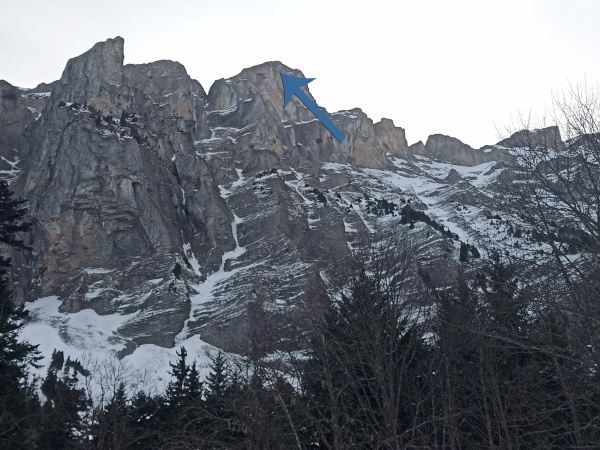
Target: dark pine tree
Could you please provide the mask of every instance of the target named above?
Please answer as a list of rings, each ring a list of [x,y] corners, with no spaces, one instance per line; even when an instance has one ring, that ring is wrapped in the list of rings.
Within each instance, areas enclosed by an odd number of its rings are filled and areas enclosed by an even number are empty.
[[[330,307],[327,312],[323,329],[312,341],[310,358],[307,363],[303,381],[311,413],[322,444],[332,448],[399,448],[403,446],[404,434],[416,417],[415,400],[420,395],[403,380],[416,378],[416,368],[427,351],[416,329],[412,325],[399,304],[399,299],[385,289],[383,279],[369,275],[363,270],[353,280],[350,292]]]
[[[133,441],[133,431],[131,425],[131,411],[127,404],[127,397],[124,384],[120,383],[112,399],[100,413],[95,428],[95,435],[98,448],[108,448],[115,449],[128,448]]]
[[[184,385],[185,389],[186,401],[189,403],[194,403],[199,402],[202,398],[203,388],[203,384],[200,380],[200,376],[197,368],[196,361],[190,366]]]
[[[168,401],[171,406],[174,407],[182,404],[185,397],[186,389],[186,382],[190,368],[186,361],[187,353],[185,347],[181,347],[179,352],[177,352],[178,360],[174,363],[170,363],[172,380],[168,385],[166,395]]]
[[[159,441],[168,433],[172,418],[168,413],[165,403],[165,398],[161,396],[152,397],[143,392],[139,392],[132,397],[131,402],[131,417],[130,421],[132,432],[131,436],[132,442],[131,448],[139,450],[144,450],[150,448],[156,448]]]
[[[439,391],[435,397],[439,399],[438,407],[445,432],[441,437],[441,448],[482,448],[483,443],[481,419],[482,414],[475,396],[477,392],[477,383],[480,379],[479,372],[481,365],[479,357],[481,345],[478,300],[475,292],[469,285],[463,274],[459,273],[455,286],[449,291],[444,290],[437,293],[437,323],[435,329],[437,336],[436,346],[438,351],[436,384]]]
[[[225,356],[220,350],[211,360],[210,371],[206,379],[207,387],[207,398],[218,398],[223,397],[228,386],[228,371]]]
[[[187,351],[183,346],[177,353],[178,358],[175,363],[170,363],[172,380],[168,383],[166,394],[166,405],[161,409],[162,419],[165,430],[162,434],[161,438],[164,442],[165,447],[171,448],[177,446],[177,442],[185,440],[194,446],[204,447],[204,439],[202,430],[205,424],[203,420],[204,410],[204,403],[202,397],[204,388],[195,361],[190,365],[187,361]]]
[[[32,425],[29,418],[37,402],[29,379],[29,368],[34,367],[41,358],[36,346],[20,339],[19,335],[28,317],[28,311],[22,306],[16,306],[12,301],[7,274],[10,263],[10,259],[0,254],[0,448],[31,448],[31,434],[28,429]],[[13,194],[5,180],[0,180],[0,244],[5,250],[9,247],[20,249],[27,248],[17,234],[28,231],[32,225],[23,220],[26,213],[25,200],[13,198]]]
[[[87,377],[91,374],[82,367],[78,360],[65,359],[62,351],[54,351],[52,357],[47,376],[42,384],[41,389],[47,400],[43,406],[41,424],[38,434],[38,440],[37,447],[41,449],[61,449],[76,446],[82,436],[83,426],[81,422],[81,415],[90,405],[90,401],[87,397],[84,389],[80,386],[79,375]]]

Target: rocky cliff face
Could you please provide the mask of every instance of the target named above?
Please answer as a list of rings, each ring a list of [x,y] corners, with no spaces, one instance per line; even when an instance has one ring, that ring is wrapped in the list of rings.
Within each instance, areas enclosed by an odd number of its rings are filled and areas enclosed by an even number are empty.
[[[7,177],[12,180],[16,175],[18,160],[18,154],[24,145],[25,139],[23,132],[25,126],[38,118],[50,95],[47,85],[42,85],[34,90],[29,90],[16,87],[3,80],[0,80],[0,175]]]
[[[147,343],[168,348],[199,335],[204,341],[235,350],[246,321],[248,304],[260,298],[263,309],[295,311],[309,288],[327,289],[330,270],[383,229],[419,243],[425,267],[451,275],[457,254],[456,239],[472,240],[467,212],[467,206],[490,207],[492,200],[482,190],[495,175],[495,162],[508,156],[505,149],[475,150],[453,138],[437,135],[409,148],[404,131],[387,118],[375,124],[359,108],[328,114],[347,139],[340,144],[295,97],[284,110],[280,72],[303,77],[303,73],[272,61],[245,70],[233,77],[216,81],[207,93],[178,62],[164,61],[138,65],[123,65],[123,38],[108,39],[68,62],[60,80],[27,92],[0,81],[0,153],[3,173],[10,171],[14,191],[29,200],[34,229],[26,238],[33,251],[13,256],[16,297],[19,303],[57,294],[65,315],[92,308],[99,315],[117,314],[126,317],[113,335],[124,355]],[[429,226],[399,223],[400,207],[412,201],[412,206],[438,215],[444,235]],[[460,202],[462,213],[438,207]],[[448,163],[464,167],[451,173]]]
[[[547,128],[532,131],[526,130],[518,131],[511,136],[501,141],[497,145],[497,147],[516,148],[533,148],[540,146],[547,148],[563,148],[564,144],[561,137],[560,130],[557,126],[552,126]]]
[[[193,141],[202,136],[200,129],[205,123],[205,93],[199,83],[190,79],[181,65],[165,61],[139,66],[123,66],[123,39],[117,38],[97,45],[82,55],[69,61],[61,79],[55,86],[39,119],[28,126],[19,155],[23,162],[21,175],[14,185],[15,191],[29,199],[35,230],[29,237],[32,252],[23,259],[19,256],[17,299],[26,300],[57,294],[63,299],[63,310],[70,313],[89,307],[102,314],[143,310],[130,325],[130,329],[152,328],[153,338],[137,332],[137,343],[153,342],[162,345],[172,345],[174,336],[189,314],[189,281],[199,281],[201,274],[185,269],[184,275],[174,276],[174,267],[187,266],[183,248],[189,243],[189,252],[203,255],[202,268],[205,273],[219,268],[222,253],[235,246],[231,232],[232,216],[205,161],[194,156]]]

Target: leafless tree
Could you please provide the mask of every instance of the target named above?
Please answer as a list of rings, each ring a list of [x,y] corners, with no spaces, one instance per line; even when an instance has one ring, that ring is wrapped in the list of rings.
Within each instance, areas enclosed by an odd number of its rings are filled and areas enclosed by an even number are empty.
[[[597,367],[600,362],[599,346],[600,304],[597,300],[600,290],[600,86],[572,85],[568,90],[554,96],[546,121],[533,130],[528,120],[518,124],[519,131],[500,144],[512,147],[513,161],[508,164],[508,170],[497,184],[497,191],[503,203],[517,220],[523,221],[531,231],[530,238],[539,242],[539,247],[534,251],[536,255],[524,253],[533,281],[528,286],[538,300],[536,304],[537,315],[551,308],[558,310],[568,322],[571,351],[586,360],[589,367]],[[541,128],[550,124],[551,128]]]
[[[420,351],[424,352],[423,335],[427,328],[428,310],[428,290],[420,280],[415,249],[409,242],[390,239],[377,239],[343,264],[334,278],[338,286],[331,289],[329,297],[323,295],[309,299],[307,306],[313,325],[312,356],[307,368],[308,376],[303,378],[301,388],[309,400],[310,413],[314,418],[319,441],[331,449],[358,448],[375,448],[398,449],[421,438],[421,430],[427,426],[422,420],[429,401],[415,382]]]
[[[142,436],[133,437],[126,416],[118,417],[105,417],[108,406],[114,402],[120,390],[124,387],[127,398],[131,398],[136,394],[142,391],[152,394],[155,387],[151,386],[144,368],[136,368],[114,355],[98,357],[88,353],[82,357],[82,364],[91,374],[83,379],[87,396],[90,400],[91,406],[82,419],[89,432],[94,435],[94,440],[82,444],[83,448],[96,448],[101,449],[105,448],[120,449],[132,448],[136,443],[136,439],[144,438]]]
[[[508,163],[508,176],[500,177],[496,188],[503,204],[517,217],[527,223],[533,238],[544,244],[538,251],[545,253],[554,261],[565,283],[571,285],[592,280],[597,274],[600,249],[600,89],[584,85],[571,87],[566,92],[554,96],[547,120],[550,126],[545,122],[532,131],[530,121],[523,120],[516,127],[521,130],[499,144],[509,146],[514,160]],[[599,285],[593,282],[590,287],[597,290]]]

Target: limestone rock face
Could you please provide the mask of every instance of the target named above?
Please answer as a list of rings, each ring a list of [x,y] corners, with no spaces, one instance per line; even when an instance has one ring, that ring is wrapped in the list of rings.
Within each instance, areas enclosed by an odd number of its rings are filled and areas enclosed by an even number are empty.
[[[374,125],[375,146],[395,156],[404,157],[408,157],[410,153],[404,129],[395,126],[392,120],[384,118],[379,122]]]
[[[93,106],[112,91],[123,84],[124,76],[123,64],[124,58],[124,40],[119,37],[95,44],[89,51],[77,57],[70,59],[67,63],[55,92],[56,96],[65,101],[82,103],[88,102]]]
[[[21,160],[19,152],[25,143],[25,128],[32,122],[38,119],[48,100],[53,85],[41,84],[34,89],[25,89],[14,86],[4,80],[0,80],[0,175],[12,181],[19,172]]]
[[[33,251],[28,255],[15,255],[18,271],[17,299],[22,301],[50,295],[61,295],[64,311],[71,312],[90,307],[100,314],[117,313],[161,307],[162,311],[177,318],[171,330],[152,331],[137,343],[173,344],[173,338],[189,315],[189,282],[200,282],[204,273],[215,270],[220,266],[222,254],[235,247],[231,229],[232,214],[220,195],[216,180],[206,162],[194,154],[193,140],[203,137],[200,129],[207,119],[204,111],[205,93],[199,83],[190,79],[180,64],[166,61],[140,66],[123,66],[123,40],[117,38],[97,45],[79,57],[70,60],[59,83],[54,89],[39,119],[29,123],[18,155],[23,161],[23,173],[14,183],[15,191],[29,200],[35,230],[27,237]],[[197,254],[201,261],[197,270],[192,270],[184,247],[190,255]],[[148,321],[139,314],[131,324]]]
[[[23,130],[26,124],[30,122],[35,117],[33,112],[28,109],[21,95],[22,91],[3,80],[0,80],[0,154],[2,157],[0,164],[0,170],[10,170],[11,166],[7,161],[14,161],[17,152],[23,145],[24,141]]]
[[[462,177],[460,175],[455,169],[451,169],[449,172],[447,178],[446,176],[446,181],[453,184],[462,181]]]
[[[425,146],[423,142],[419,141],[409,146],[409,151],[411,155],[422,155],[426,154]]]
[[[441,160],[461,165],[471,166],[492,160],[491,157],[482,152],[478,152],[466,144],[455,138],[439,134],[428,136],[424,149],[425,154],[430,155]]]
[[[454,191],[448,197],[475,204],[480,197],[463,172],[426,174],[418,156],[468,166],[498,160],[499,150],[487,152],[474,149],[454,138],[433,134],[426,143],[408,146],[404,130],[387,118],[375,124],[359,108],[327,114],[347,138],[340,144],[296,97],[283,109],[283,89],[280,72],[303,78],[303,73],[276,61],[244,69],[236,76],[216,81],[207,92],[179,63],[165,60],[151,63],[124,65],[123,39],[118,37],[95,45],[91,50],[69,60],[60,80],[27,91],[0,81],[0,142],[1,170],[15,169],[12,173],[12,190],[29,201],[33,230],[25,238],[32,251],[12,255],[15,298],[21,303],[56,294],[66,315],[90,308],[100,314],[131,314],[117,332],[127,354],[143,343],[170,347],[198,335],[207,342],[232,350],[240,349],[249,305],[260,301],[266,310],[295,311],[311,288],[327,289],[329,274],[362,245],[372,240],[382,225],[403,236],[412,229],[378,219],[382,209],[396,221],[400,210],[389,205],[412,199],[414,207],[427,207],[407,180],[420,174]],[[425,261],[435,270],[451,271],[452,243],[442,240],[433,229],[416,228],[414,238],[427,243]]]
[[[385,155],[389,153],[395,155],[406,155],[408,148],[403,129],[394,126],[391,120],[386,119],[375,125],[359,108],[330,114],[331,120],[347,137],[341,144],[327,131],[307,108],[294,96],[287,106],[283,109],[283,89],[280,72],[299,77],[306,77],[302,72],[290,68],[277,61],[245,69],[237,76],[216,81],[208,92],[208,111],[214,124],[224,127],[239,127],[243,125],[254,124],[237,142],[252,148],[267,148],[278,156],[297,162],[302,158],[317,162],[350,162],[372,168],[387,168],[391,167]],[[315,102],[306,85],[303,91]]]
[[[497,146],[512,148],[522,147],[527,148],[533,148],[540,146],[547,148],[563,148],[564,144],[561,137],[560,130],[557,126],[553,126],[533,131],[526,130],[518,131],[514,133],[509,137],[497,143]]]

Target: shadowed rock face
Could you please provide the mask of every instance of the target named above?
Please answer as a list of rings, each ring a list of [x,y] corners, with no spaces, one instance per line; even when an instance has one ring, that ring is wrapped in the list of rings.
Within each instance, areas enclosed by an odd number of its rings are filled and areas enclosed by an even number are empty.
[[[92,48],[83,54],[68,61],[62,75],[59,83],[55,90],[55,95],[65,101],[83,103],[88,102],[90,106],[99,107],[104,106],[104,99],[109,100],[112,87],[117,88],[124,83],[124,70],[123,66],[124,56],[124,41],[120,36],[100,43],[95,44]]]
[[[16,155],[16,152],[24,145],[24,137],[22,134],[22,130],[25,124],[30,122],[34,116],[32,112],[28,110],[27,106],[21,96],[21,90],[0,79],[0,155],[7,160],[12,161]],[[3,159],[0,163],[0,170],[10,170],[10,165]]]
[[[471,166],[499,159],[494,155],[475,150],[466,144],[455,138],[439,134],[429,136],[423,150],[422,154],[431,156],[438,159],[460,165],[467,166]]]
[[[7,169],[18,158],[12,189],[29,200],[33,230],[26,238],[32,252],[12,255],[16,300],[23,302],[50,295],[59,295],[64,313],[92,307],[98,314],[137,313],[118,330],[128,347],[149,343],[168,347],[190,335],[200,334],[204,340],[229,349],[239,349],[248,305],[260,291],[265,309],[293,311],[311,286],[326,286],[327,273],[371,236],[374,228],[358,212],[371,192],[380,193],[389,188],[357,181],[354,172],[335,170],[336,164],[353,164],[359,168],[385,170],[409,177],[415,155],[424,154],[465,166],[494,160],[495,154],[474,150],[456,139],[439,135],[431,136],[425,145],[408,146],[404,131],[387,118],[375,124],[359,108],[328,114],[347,139],[339,144],[295,96],[284,110],[280,72],[305,76],[279,62],[269,62],[243,70],[239,75],[214,82],[208,93],[175,61],[123,66],[123,39],[119,37],[95,45],[90,51],[69,60],[60,80],[27,92],[0,81],[0,154]],[[427,264],[447,266],[448,243],[435,241],[428,250]],[[415,236],[426,241],[436,237],[429,230],[417,230]],[[398,171],[393,158],[408,160],[407,172]],[[456,183],[461,178],[454,174],[443,182]],[[410,195],[400,191],[389,191],[390,196]]]
[[[186,269],[177,277],[172,273],[176,266],[187,267],[182,245],[189,243],[190,252],[202,256],[202,271],[206,273],[219,267],[222,253],[235,247],[231,229],[232,214],[221,195],[211,170],[203,159],[194,156],[193,142],[206,134],[205,93],[199,83],[190,79],[181,64],[165,61],[123,68],[123,39],[117,38],[96,45],[79,57],[70,60],[39,119],[27,126],[19,154],[23,162],[21,176],[14,183],[15,191],[29,200],[35,230],[28,236],[32,251],[29,255],[15,257],[18,278],[17,297],[21,302],[57,293],[63,300],[63,310],[69,312],[91,307],[101,314],[160,309],[162,314],[139,314],[127,330],[138,329],[143,322],[152,332],[134,334],[138,343],[154,342],[163,345],[173,345],[173,338],[189,315],[189,282],[199,282],[203,273]],[[163,324],[158,328],[149,317]],[[176,153],[183,154],[179,161],[174,158]]]
[[[0,170],[2,175],[12,180],[16,174],[6,172],[15,172],[19,159],[18,154],[25,142],[24,128],[33,121],[38,119],[50,96],[50,92],[54,84],[47,85],[43,83],[34,89],[27,89],[16,87],[5,81],[0,79]]]
[[[560,130],[557,126],[553,126],[546,128],[532,131],[526,130],[522,130],[515,133],[509,137],[497,143],[497,146],[509,148],[533,148],[540,146],[547,148],[563,148],[564,144],[561,137]]]
[[[379,122],[374,125],[374,129],[375,147],[378,148],[395,156],[406,158],[410,155],[408,144],[405,135],[405,130],[395,126],[392,120],[384,118]]]

